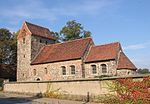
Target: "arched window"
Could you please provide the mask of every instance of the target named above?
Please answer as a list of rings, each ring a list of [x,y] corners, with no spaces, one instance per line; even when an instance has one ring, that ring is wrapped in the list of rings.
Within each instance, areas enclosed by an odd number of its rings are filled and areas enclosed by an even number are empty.
[[[73,65],[70,66],[71,70],[71,74],[75,74],[75,66]]]
[[[62,68],[62,75],[66,75],[66,67],[64,66],[60,67]]]
[[[97,73],[96,65],[91,65],[92,69],[92,73],[95,74]]]
[[[36,81],[40,81],[40,78],[37,78]]]
[[[33,74],[35,77],[36,73],[36,69],[33,70]]]
[[[102,64],[101,66],[102,70],[102,73],[107,73],[107,68],[106,64]]]

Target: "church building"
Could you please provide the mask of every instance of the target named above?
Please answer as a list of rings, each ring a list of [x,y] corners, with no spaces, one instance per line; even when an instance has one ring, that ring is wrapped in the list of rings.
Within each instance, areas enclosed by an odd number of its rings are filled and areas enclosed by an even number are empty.
[[[47,28],[33,24],[28,22],[24,22],[22,27],[17,38],[17,81],[36,81],[41,80],[39,81],[58,80],[71,80],[82,79],[87,78],[85,79],[94,78],[100,76],[126,76],[136,74],[136,70],[137,68],[135,66],[125,54],[123,51],[119,42],[115,42],[106,44],[99,45],[95,45],[94,42],[91,37],[80,39],[72,40],[61,43],[56,43],[56,39],[51,31]]]

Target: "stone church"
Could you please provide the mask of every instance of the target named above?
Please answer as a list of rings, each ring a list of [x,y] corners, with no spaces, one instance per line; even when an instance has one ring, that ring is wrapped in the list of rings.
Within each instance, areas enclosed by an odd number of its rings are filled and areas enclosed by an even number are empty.
[[[78,39],[65,42],[61,43],[56,43],[56,39],[51,31],[47,28],[30,23],[26,22],[24,22],[19,34],[17,38],[18,39],[17,44],[17,81],[35,81],[39,80],[43,81],[50,80],[70,80],[94,78],[98,76],[113,76],[132,75],[136,73],[136,67],[124,53],[119,42],[116,42],[107,44],[99,45],[95,45],[91,37],[82,39]]]

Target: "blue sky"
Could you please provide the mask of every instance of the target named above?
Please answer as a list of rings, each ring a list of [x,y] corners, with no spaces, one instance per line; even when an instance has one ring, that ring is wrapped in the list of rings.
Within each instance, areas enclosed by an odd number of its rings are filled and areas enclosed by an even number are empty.
[[[150,68],[150,5],[150,0],[1,0],[0,3],[1,4],[0,9],[0,28],[6,28],[13,32],[18,30],[22,25],[23,21],[27,21],[47,27],[51,30],[58,31],[64,26],[67,21],[71,20],[75,20],[83,25],[85,29],[91,31],[93,39],[96,44],[103,44],[117,41],[120,42],[125,52],[138,68]]]

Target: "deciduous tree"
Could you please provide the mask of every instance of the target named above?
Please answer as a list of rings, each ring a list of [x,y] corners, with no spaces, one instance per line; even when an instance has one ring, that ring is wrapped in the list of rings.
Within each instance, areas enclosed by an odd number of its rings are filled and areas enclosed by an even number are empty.
[[[68,21],[65,26],[61,29],[60,34],[60,39],[63,41],[73,40],[76,39],[90,37],[91,36],[91,32],[89,31],[84,30],[84,27],[79,23],[74,20],[70,21]]]
[[[16,34],[12,34],[8,29],[1,28],[0,31],[0,64],[16,64],[16,56],[17,58],[16,54],[17,52],[17,48],[16,44],[17,46],[16,42],[17,44],[16,38]]]

